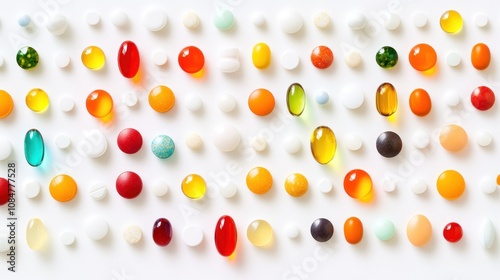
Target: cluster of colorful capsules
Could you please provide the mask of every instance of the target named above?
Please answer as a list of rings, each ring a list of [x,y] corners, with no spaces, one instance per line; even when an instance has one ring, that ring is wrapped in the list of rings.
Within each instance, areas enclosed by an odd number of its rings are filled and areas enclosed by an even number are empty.
[[[236,224],[231,216],[225,215],[220,217],[216,224],[214,234],[215,247],[221,256],[230,257],[236,253],[238,238],[238,232]],[[426,216],[419,214],[410,218],[406,226],[406,237],[413,246],[420,247],[427,245],[433,236],[433,226]],[[247,228],[246,235],[249,242],[254,246],[265,249],[272,246],[275,236],[273,228],[270,223],[264,220],[259,219],[251,222]],[[26,236],[28,246],[33,250],[43,250],[47,246],[48,232],[40,218],[34,218],[28,221]],[[162,247],[168,246],[174,235],[173,226],[167,218],[158,218],[153,225],[151,235],[155,244]],[[344,223],[343,230],[345,240],[350,244],[355,245],[361,242],[365,234],[364,225],[358,217],[348,217]],[[325,218],[318,218],[311,223],[310,230],[311,237],[318,242],[327,242],[333,237],[334,227],[331,221]],[[97,241],[104,239],[109,233],[109,223],[103,217],[94,217],[87,220],[85,224],[85,233],[91,239]],[[396,227],[390,219],[379,219],[372,226],[375,236],[382,241],[392,240],[396,233]],[[204,233],[201,228],[192,225],[184,228],[182,232],[182,240],[188,246],[192,247],[200,245],[204,239]],[[489,249],[495,241],[495,230],[491,220],[485,219],[480,226],[480,242],[485,249]],[[461,224],[454,222],[450,222],[443,227],[442,234],[445,240],[451,243],[458,243],[462,238],[464,233]],[[133,245],[141,241],[143,233],[141,228],[135,224],[124,229],[123,238],[128,244]],[[70,246],[76,241],[76,234],[70,231],[61,232],[60,239],[65,246]],[[286,234],[288,238],[294,239],[299,236],[300,230],[296,225],[291,224],[286,227]]]

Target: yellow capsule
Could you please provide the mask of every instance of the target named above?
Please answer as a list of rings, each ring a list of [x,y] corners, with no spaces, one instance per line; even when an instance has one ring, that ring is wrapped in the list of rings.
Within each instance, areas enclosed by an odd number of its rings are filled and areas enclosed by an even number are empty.
[[[380,115],[385,116],[389,116],[393,115],[396,111],[398,106],[398,101],[397,94],[396,90],[392,84],[388,83],[382,83],[378,88],[376,92],[376,108]]]
[[[463,26],[463,20],[461,14],[454,10],[449,10],[444,13],[443,14],[440,19],[440,25],[443,31],[452,34],[460,32]]]
[[[256,44],[253,48],[252,53],[252,61],[255,67],[259,69],[263,69],[267,68],[270,64],[271,60],[271,51],[268,45],[262,42]]]
[[[200,175],[196,174],[191,174],[187,176],[186,176],[182,182],[182,185],[181,185],[183,193],[189,198],[194,199],[198,199],[202,198],[205,194],[206,190],[206,183],[204,179]]]
[[[288,176],[285,181],[285,189],[287,193],[291,196],[295,197],[299,197],[303,195],[307,192],[308,188],[308,182],[307,178],[303,175],[299,173],[295,173]]]
[[[90,46],[86,48],[82,51],[81,57],[82,63],[89,69],[94,70],[98,70],[100,69],[104,66],[105,62],[105,55],[103,51],[99,47],[95,46]]]
[[[270,244],[273,240],[273,230],[271,226],[267,221],[263,220],[255,220],[248,226],[247,231],[247,238],[254,246],[259,247],[264,247]]]
[[[42,112],[46,110],[49,106],[50,101],[48,96],[46,92],[44,90],[37,88],[33,88],[35,89],[30,90],[26,96],[26,100],[25,101],[28,108],[35,112]]]
[[[48,238],[48,234],[46,229],[43,223],[40,219],[36,218],[33,218],[28,221],[28,223],[26,231],[26,240],[29,247],[33,250],[42,250],[46,243]]]
[[[336,147],[337,145],[335,135],[329,127],[325,126],[318,126],[313,132],[310,139],[310,146],[312,154],[314,158],[318,163],[322,164],[326,164],[330,162],[334,158],[336,151]]]

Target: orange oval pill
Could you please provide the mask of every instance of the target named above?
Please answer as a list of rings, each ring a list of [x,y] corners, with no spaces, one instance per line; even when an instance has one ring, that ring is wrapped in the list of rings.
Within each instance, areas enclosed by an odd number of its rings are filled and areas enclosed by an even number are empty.
[[[362,240],[363,236],[363,225],[359,218],[355,217],[350,217],[345,221],[344,226],[344,235],[347,242],[354,245],[358,243]]]
[[[409,221],[407,225],[406,231],[408,239],[414,246],[419,247],[426,245],[430,240],[432,236],[432,226],[429,220],[423,215],[417,215],[412,217]]]
[[[260,116],[264,116],[270,114],[273,110],[275,106],[275,100],[273,94],[269,90],[260,88],[254,91],[250,94],[248,101],[248,105],[251,111],[256,115]]]
[[[486,44],[482,43],[478,43],[472,48],[471,55],[471,62],[474,68],[478,70],[482,70],[486,69],[489,65],[491,60],[491,53],[489,48]]]
[[[466,185],[463,176],[458,172],[454,170],[446,170],[438,177],[436,185],[437,185],[437,189],[440,195],[444,198],[449,200],[453,200],[457,199],[464,193]]]
[[[417,116],[422,117],[427,115],[431,111],[432,105],[431,99],[427,91],[423,89],[419,88],[417,88],[410,94],[409,103],[411,111]]]

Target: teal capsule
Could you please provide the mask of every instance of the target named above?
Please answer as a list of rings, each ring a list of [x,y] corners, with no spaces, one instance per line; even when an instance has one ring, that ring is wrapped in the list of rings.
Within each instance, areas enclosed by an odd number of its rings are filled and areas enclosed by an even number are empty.
[[[302,86],[298,83],[293,83],[288,88],[286,97],[287,107],[291,115],[296,116],[300,116],[303,112],[305,107],[306,101],[306,99],[305,92]]]
[[[41,165],[44,158],[45,150],[43,138],[40,132],[36,129],[30,129],[26,134],[24,141],[24,149],[25,157],[27,161],[31,166],[35,167]]]
[[[393,222],[387,219],[381,219],[376,222],[374,228],[375,234],[380,240],[385,241],[392,239],[395,234],[395,227],[393,223]]]

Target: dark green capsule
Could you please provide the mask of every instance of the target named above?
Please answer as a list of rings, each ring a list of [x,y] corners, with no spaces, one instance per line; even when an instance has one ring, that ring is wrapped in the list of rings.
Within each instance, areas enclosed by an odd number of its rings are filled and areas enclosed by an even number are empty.
[[[25,157],[27,161],[31,166],[35,167],[39,166],[43,162],[45,150],[43,138],[41,134],[38,130],[34,129],[30,129],[26,134],[24,141],[24,149]]]
[[[381,68],[388,69],[393,67],[397,64],[398,60],[398,55],[395,49],[389,46],[385,46],[381,48],[380,48],[375,57],[377,63]]]
[[[17,53],[16,59],[18,64],[22,69],[27,70],[35,68],[38,64],[39,60],[39,56],[37,51],[33,48],[28,46],[25,46],[20,49]]]
[[[304,90],[302,86],[298,83],[293,83],[288,88],[286,97],[287,107],[290,113],[294,116],[300,116],[303,112],[305,107],[306,101],[305,91]]]

